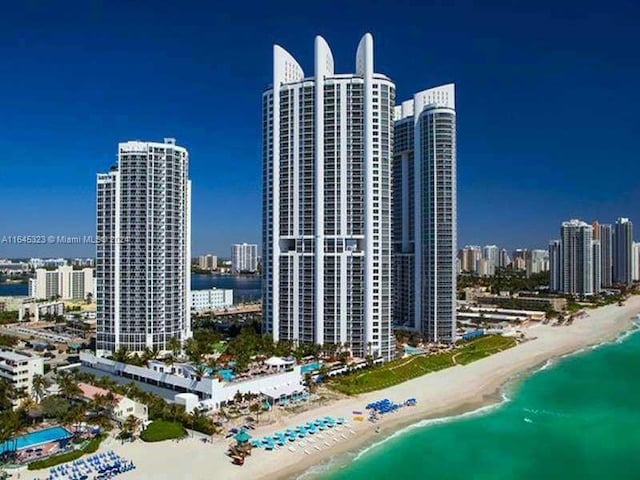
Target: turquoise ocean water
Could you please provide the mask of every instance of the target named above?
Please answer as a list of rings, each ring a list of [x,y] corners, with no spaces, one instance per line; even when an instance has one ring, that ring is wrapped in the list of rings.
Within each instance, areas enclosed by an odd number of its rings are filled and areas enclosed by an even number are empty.
[[[614,342],[568,356],[548,364],[536,373],[507,386],[506,396],[510,399],[500,405],[447,421],[427,421],[404,430],[348,459],[344,459],[320,475],[323,480],[426,479],[448,480],[547,479],[640,479],[640,333],[633,332]]]

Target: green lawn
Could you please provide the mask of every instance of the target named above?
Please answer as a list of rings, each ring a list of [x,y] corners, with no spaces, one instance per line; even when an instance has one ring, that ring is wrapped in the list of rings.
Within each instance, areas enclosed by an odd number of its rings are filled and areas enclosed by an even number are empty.
[[[101,434],[88,442],[86,446],[80,449],[71,451],[63,454],[32,462],[28,466],[28,470],[36,470],[50,468],[50,467],[75,460],[83,456],[83,455],[93,453],[98,450],[100,443],[106,438],[106,434]]]
[[[180,423],[161,420],[155,420],[141,433],[140,438],[146,442],[156,442],[171,439],[181,438],[186,435],[186,431]]]
[[[369,392],[389,387],[420,376],[458,364],[465,365],[471,362],[485,357],[516,345],[515,339],[501,336],[486,336],[462,344],[452,352],[441,353],[430,355],[418,355],[392,361],[374,368],[334,378],[329,382],[329,386],[338,391],[351,395]]]

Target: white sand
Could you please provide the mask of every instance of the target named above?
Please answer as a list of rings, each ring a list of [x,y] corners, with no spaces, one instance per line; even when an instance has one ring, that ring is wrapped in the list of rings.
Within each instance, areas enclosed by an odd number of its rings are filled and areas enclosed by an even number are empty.
[[[528,336],[534,338],[516,347],[464,366],[458,366],[423,376],[384,390],[349,398],[287,418],[278,424],[263,427],[251,433],[258,438],[327,415],[347,417],[354,434],[345,429],[341,430],[347,440],[332,432],[323,439],[311,436],[315,443],[301,448],[297,442],[292,445],[297,450],[293,453],[286,448],[270,452],[256,448],[243,467],[232,465],[225,453],[230,440],[221,440],[208,445],[194,439],[147,444],[140,441],[123,445],[111,438],[101,446],[101,450],[111,449],[137,465],[137,470],[121,475],[117,478],[154,480],[169,479],[252,479],[293,478],[310,467],[343,452],[356,450],[367,443],[380,440],[397,429],[420,420],[468,411],[498,400],[500,388],[514,376],[542,364],[549,359],[612,339],[631,327],[636,314],[640,313],[640,297],[636,296],[627,301],[623,307],[613,305],[590,311],[588,317],[575,321],[571,326],[557,327],[538,325],[528,329]],[[364,410],[366,403],[384,398],[399,402],[411,397],[418,398],[418,406],[402,408],[396,413],[389,415],[379,423],[383,432],[375,434],[375,426],[368,422],[351,422],[353,410]],[[23,472],[21,478],[29,479],[45,477],[45,472]],[[321,447],[319,452],[313,445]]]

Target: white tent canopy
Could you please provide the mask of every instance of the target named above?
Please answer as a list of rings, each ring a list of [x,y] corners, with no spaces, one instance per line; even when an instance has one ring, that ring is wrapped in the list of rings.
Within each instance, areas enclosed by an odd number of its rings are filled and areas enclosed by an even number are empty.
[[[280,357],[274,357],[271,357],[265,361],[265,364],[270,367],[283,367],[289,365],[293,363],[292,361],[288,361]]]

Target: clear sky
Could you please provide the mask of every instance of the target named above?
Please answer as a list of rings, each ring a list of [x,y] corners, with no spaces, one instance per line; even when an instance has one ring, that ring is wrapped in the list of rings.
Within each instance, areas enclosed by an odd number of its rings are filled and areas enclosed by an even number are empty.
[[[190,150],[193,188],[193,254],[210,252],[229,257],[230,244],[243,241],[261,243],[260,95],[272,78],[272,43],[284,45],[311,74],[314,35],[323,34],[333,49],[337,72],[353,72],[357,40],[369,30],[374,36],[376,70],[395,79],[399,101],[427,87],[454,81],[457,85],[458,137],[459,243],[494,243],[510,247],[543,247],[558,231],[560,221],[573,217],[613,221],[617,215],[635,218],[640,200],[638,141],[640,137],[640,63],[638,52],[640,1],[493,2],[394,0],[298,2],[240,1],[26,1],[4,3],[0,19],[0,235],[92,235],[95,231],[95,176],[115,163],[118,142],[131,139],[158,140],[170,135]],[[0,256],[65,255],[93,255],[93,246],[0,246]]]

